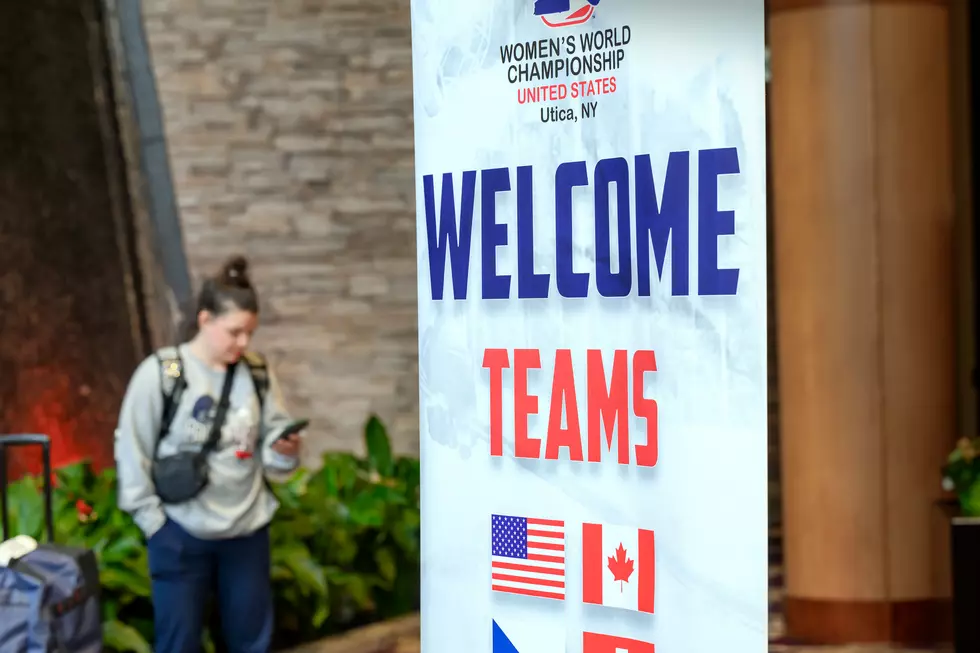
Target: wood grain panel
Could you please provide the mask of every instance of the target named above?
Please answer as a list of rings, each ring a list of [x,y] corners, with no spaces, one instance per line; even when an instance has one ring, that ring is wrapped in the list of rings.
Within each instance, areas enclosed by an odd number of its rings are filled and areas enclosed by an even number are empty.
[[[874,189],[874,125],[869,35],[871,14],[867,7],[845,6],[819,12],[787,13],[770,19],[771,66],[771,133],[782,438],[784,520],[788,594],[814,598],[881,600],[886,597],[882,507],[884,503],[878,348],[880,325],[876,307],[878,276]]]
[[[809,9],[820,9],[850,6],[883,5],[931,5],[939,7],[949,7],[949,0],[767,0],[766,7],[768,12],[772,14],[787,11]]]
[[[874,45],[876,140],[876,188],[881,249],[882,369],[887,501],[886,505],[890,600],[917,599],[936,595],[932,566],[927,563],[941,553],[933,549],[934,502],[941,497],[939,470],[951,445],[956,430],[953,218],[950,113],[948,13],[914,5],[873,7],[872,38]]]
[[[944,599],[890,602],[828,601],[788,598],[785,607],[787,626],[793,641],[808,644],[831,645],[892,642],[908,645],[925,645],[950,641],[952,634],[952,607],[950,601]]]
[[[940,3],[908,2],[807,3],[811,11],[780,11],[770,16],[771,84],[771,139],[782,427],[783,491],[787,592],[786,617],[790,636],[818,643],[889,641],[913,643],[936,641],[946,624],[943,521],[936,516],[934,501],[939,495],[939,467],[955,433],[955,340],[949,14]]]

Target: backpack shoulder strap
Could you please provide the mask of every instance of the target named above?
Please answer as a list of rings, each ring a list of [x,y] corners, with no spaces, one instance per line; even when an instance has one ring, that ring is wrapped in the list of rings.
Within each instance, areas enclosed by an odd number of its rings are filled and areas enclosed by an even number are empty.
[[[169,348],[155,353],[156,357],[160,364],[161,386],[163,394],[163,410],[160,431],[157,443],[157,448],[161,440],[167,436],[176,413],[186,386],[183,362],[177,348]]]
[[[260,424],[264,424],[264,408],[265,398],[269,388],[269,381],[268,366],[263,356],[255,352],[246,352],[243,357],[249,368],[256,394],[259,402],[260,412]],[[270,493],[275,496],[274,490],[267,476],[263,472],[263,481],[265,486]]]
[[[254,387],[258,398],[260,409],[260,415],[264,415],[264,406],[265,398],[269,389],[269,377],[267,364],[263,356],[255,352],[246,352],[243,357],[249,368]]]

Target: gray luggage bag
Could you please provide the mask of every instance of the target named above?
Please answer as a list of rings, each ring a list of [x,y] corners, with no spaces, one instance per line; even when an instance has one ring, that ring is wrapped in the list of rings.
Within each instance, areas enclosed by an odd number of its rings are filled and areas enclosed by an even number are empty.
[[[100,586],[97,560],[93,551],[54,544],[50,447],[50,439],[43,435],[0,436],[0,523],[2,527],[0,542],[17,535],[9,533],[6,448],[18,446],[36,446],[42,449],[44,473],[44,506],[47,543],[40,543],[32,550],[0,567],[0,653],[103,653],[100,599]]]

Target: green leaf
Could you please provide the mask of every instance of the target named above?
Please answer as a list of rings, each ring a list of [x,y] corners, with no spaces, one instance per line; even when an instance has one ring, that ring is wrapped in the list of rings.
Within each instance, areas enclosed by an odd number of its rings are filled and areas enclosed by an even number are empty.
[[[351,601],[360,609],[365,610],[371,610],[374,606],[374,602],[371,593],[371,585],[373,580],[368,574],[344,573],[335,576],[333,580],[343,588],[344,592]]]
[[[305,594],[317,596],[327,596],[327,586],[322,567],[317,564],[306,547],[299,543],[279,551],[274,552],[274,557],[278,563],[288,568],[292,573],[298,585],[303,589]]]
[[[324,603],[319,608],[312,618],[312,625],[317,629],[321,628],[329,616],[330,612],[329,606]]]
[[[140,597],[151,597],[151,586],[149,577],[122,567],[107,567],[100,570],[100,580],[102,587],[106,589],[127,592]]]
[[[58,488],[67,493],[70,497],[78,498],[86,494],[89,487],[93,484],[94,478],[93,471],[88,462],[80,462],[58,468],[55,472],[55,476]]]
[[[282,564],[273,564],[271,568],[271,579],[274,581],[283,581],[293,579],[293,573],[289,568]]]
[[[116,539],[108,542],[103,551],[102,558],[107,562],[119,562],[134,556],[138,556],[143,549],[142,539],[132,535],[124,535]]]
[[[365,426],[365,443],[371,468],[375,470],[384,476],[391,476],[393,471],[393,461],[389,437],[383,424],[377,417],[372,415]]]
[[[66,510],[59,514],[56,511],[54,519],[56,536],[59,542],[75,542],[79,540],[83,534],[79,532],[80,525],[78,516],[73,507],[70,512]]]
[[[379,527],[383,525],[384,521],[385,505],[374,496],[367,493],[361,493],[350,506],[350,520],[355,524],[362,526]]]
[[[394,555],[390,549],[386,548],[379,548],[375,553],[375,560],[378,566],[378,570],[379,574],[384,581],[389,584],[393,582],[397,575],[397,564]]]
[[[153,653],[152,649],[149,644],[137,630],[116,620],[103,623],[103,640],[107,648],[122,653]]]
[[[103,596],[102,599],[102,609],[104,618],[108,621],[113,621],[117,619],[118,611],[118,606],[116,602]]]
[[[15,535],[27,535],[36,539],[41,539],[44,515],[40,489],[40,483],[36,477],[25,477],[8,486],[8,498],[10,509],[10,523],[12,530],[8,537]]]

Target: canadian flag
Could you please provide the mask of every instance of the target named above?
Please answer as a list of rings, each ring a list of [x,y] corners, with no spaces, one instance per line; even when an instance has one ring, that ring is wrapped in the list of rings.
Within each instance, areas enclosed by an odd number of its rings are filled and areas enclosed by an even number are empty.
[[[584,523],[582,532],[583,592],[583,602],[649,613],[654,613],[655,582],[655,548],[654,533],[650,530],[600,524]]]
[[[586,632],[583,635],[583,653],[656,653],[654,644],[632,639]]]

